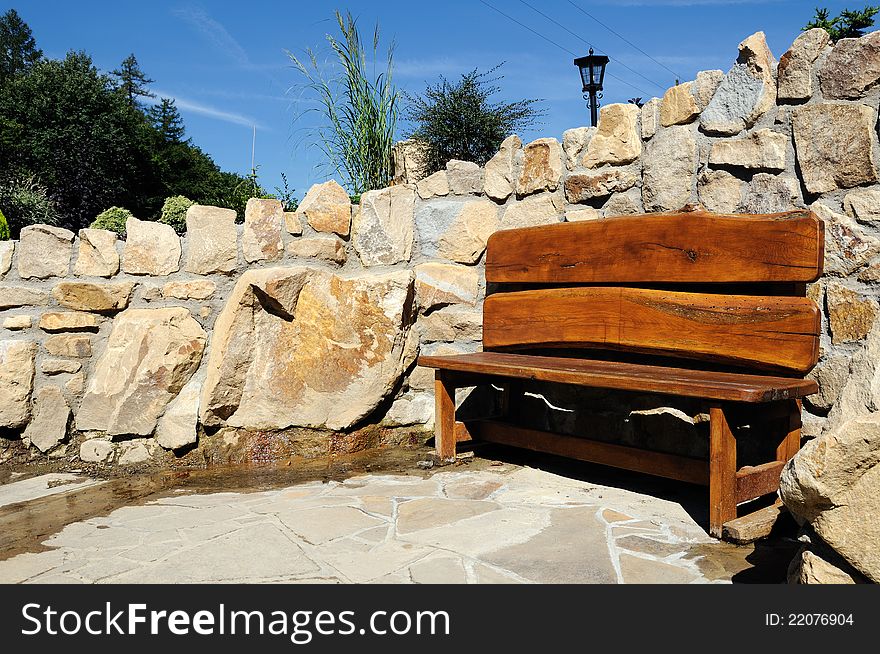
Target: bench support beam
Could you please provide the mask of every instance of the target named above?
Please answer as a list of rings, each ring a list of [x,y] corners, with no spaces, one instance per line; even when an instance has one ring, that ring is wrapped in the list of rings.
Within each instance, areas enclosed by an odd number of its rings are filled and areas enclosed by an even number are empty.
[[[443,370],[435,370],[435,445],[437,456],[443,461],[455,458],[456,452],[455,405],[455,384],[451,376]]]
[[[713,405],[710,409],[709,487],[710,501],[709,514],[710,535],[721,539],[724,522],[737,518],[736,507],[736,473],[737,469],[736,442],[723,407]]]

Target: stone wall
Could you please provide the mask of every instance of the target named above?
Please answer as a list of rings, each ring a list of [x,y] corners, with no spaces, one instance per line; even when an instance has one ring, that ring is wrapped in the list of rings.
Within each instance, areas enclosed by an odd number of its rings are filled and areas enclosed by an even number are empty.
[[[195,454],[251,437],[250,446],[272,452],[283,441],[291,452],[336,451],[399,438],[394,429],[411,427],[408,438],[425,439],[433,419],[432,372],[414,366],[417,354],[478,350],[485,285],[482,260],[488,236],[496,230],[703,205],[710,211],[764,213],[808,206],[826,222],[825,277],[807,290],[822,309],[821,360],[812,374],[821,391],[805,401],[804,434],[831,445],[873,424],[880,402],[878,301],[880,276],[880,188],[877,171],[880,32],[830,45],[824,30],[803,33],[777,63],[760,32],[745,39],[730,71],[705,71],[642,106],[615,103],[602,107],[598,129],[581,127],[525,144],[512,135],[484,168],[457,160],[427,178],[420,178],[418,153],[399,146],[397,185],[364,194],[356,208],[335,181],[312,187],[296,213],[283,213],[279,202],[252,200],[241,225],[232,211],[198,206],[189,210],[185,238],[161,224],[130,220],[125,242],[108,232],[36,226],[23,230],[20,242],[0,242],[0,429],[5,430],[2,458],[49,455],[120,464]],[[590,425],[637,442],[637,431],[653,421],[673,449],[682,430],[705,451],[705,425],[693,407],[663,407],[641,398],[608,423],[606,413],[560,418],[540,393],[526,397],[523,413],[563,429]],[[852,466],[875,476],[844,475],[839,490],[807,491],[810,475],[793,465],[787,470],[785,498],[796,514],[854,567],[877,581],[877,573],[820,526],[821,507],[838,507],[837,495],[876,481],[879,437]]]

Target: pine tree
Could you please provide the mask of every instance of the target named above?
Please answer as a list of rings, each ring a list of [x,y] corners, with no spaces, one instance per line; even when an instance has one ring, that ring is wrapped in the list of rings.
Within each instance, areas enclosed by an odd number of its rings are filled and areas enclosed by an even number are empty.
[[[844,10],[836,18],[829,18],[829,9],[821,8],[816,8],[813,20],[804,27],[802,31],[817,28],[825,29],[829,34],[831,41],[835,42],[844,38],[857,38],[863,36],[865,29],[874,26],[874,17],[880,10],[880,6],[867,5],[864,9],[852,11]]]
[[[43,54],[37,47],[29,27],[14,9],[10,9],[0,17],[0,85],[4,84],[15,75],[25,72],[38,61],[42,58]]]
[[[182,118],[176,107],[173,99],[163,98],[160,104],[152,106],[147,113],[153,125],[159,133],[165,142],[184,142],[185,130]]]
[[[154,81],[146,76],[140,68],[135,55],[131,53],[122,63],[119,69],[112,71],[111,75],[115,77],[119,80],[119,89],[129,98],[129,105],[133,108],[137,108],[137,102],[139,97],[143,97],[150,98],[156,95],[147,90],[146,86]]]

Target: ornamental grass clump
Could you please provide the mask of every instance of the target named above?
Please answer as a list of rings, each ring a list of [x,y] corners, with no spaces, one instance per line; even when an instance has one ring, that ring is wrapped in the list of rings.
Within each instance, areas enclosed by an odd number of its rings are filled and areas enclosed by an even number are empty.
[[[336,19],[342,35],[341,40],[329,34],[325,36],[338,62],[338,68],[322,67],[315,52],[308,48],[306,62],[289,53],[295,68],[305,77],[304,90],[315,95],[319,106],[314,110],[322,114],[323,124],[314,130],[317,143],[324,153],[332,170],[354,195],[390,185],[394,172],[392,152],[398,115],[399,93],[392,81],[394,43],[387,50],[384,73],[368,72],[367,61],[355,19],[348,13],[344,16],[336,11]],[[379,51],[379,30],[377,25],[373,32],[371,60],[381,62],[383,58]],[[339,72],[328,76],[324,74],[328,68]]]

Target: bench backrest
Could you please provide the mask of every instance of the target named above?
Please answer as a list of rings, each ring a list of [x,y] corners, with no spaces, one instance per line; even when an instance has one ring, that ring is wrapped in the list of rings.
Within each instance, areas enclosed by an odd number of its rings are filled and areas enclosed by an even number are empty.
[[[824,257],[824,224],[813,214],[806,210],[766,215],[722,215],[702,212],[638,215],[495,232],[489,240],[486,259],[486,279],[492,293],[484,304],[483,344],[486,351],[556,348],[585,348],[656,355],[743,367],[751,370],[803,375],[813,368],[818,360],[820,313],[815,303],[805,296],[806,284],[821,277]]]

